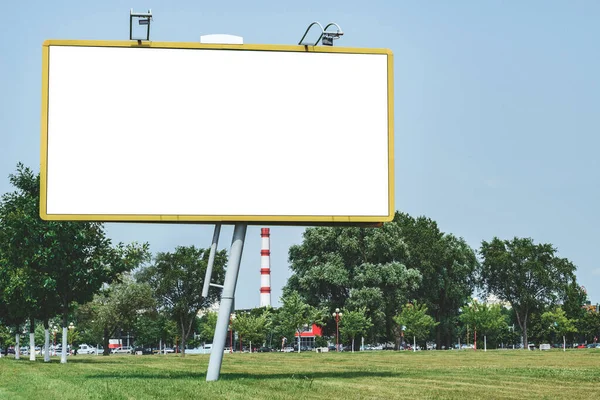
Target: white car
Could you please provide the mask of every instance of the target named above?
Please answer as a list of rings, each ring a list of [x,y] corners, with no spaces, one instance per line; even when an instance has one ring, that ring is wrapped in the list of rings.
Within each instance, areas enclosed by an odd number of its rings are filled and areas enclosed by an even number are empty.
[[[185,352],[187,354],[210,354],[212,349],[212,344],[207,344],[207,345],[191,349],[186,349]],[[228,349],[227,347],[225,353],[229,353]]]
[[[90,346],[86,344],[81,344],[79,347],[78,351],[77,349],[77,354],[96,354],[96,348],[92,346]]]
[[[113,349],[111,352],[113,354],[132,354],[133,352],[133,350],[131,346],[124,346],[122,347]]]

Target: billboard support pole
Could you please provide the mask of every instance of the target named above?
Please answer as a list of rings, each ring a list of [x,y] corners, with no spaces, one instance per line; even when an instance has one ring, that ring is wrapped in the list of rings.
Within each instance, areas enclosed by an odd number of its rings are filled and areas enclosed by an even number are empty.
[[[206,381],[215,381],[219,379],[228,327],[233,304],[236,287],[244,244],[247,227],[247,223],[236,223],[234,229],[228,265],[225,277],[217,321],[213,341],[206,378]]]
[[[211,282],[213,266],[218,244],[220,234],[221,224],[216,224],[215,226],[208,262],[203,285],[202,295],[203,299],[208,297],[209,286]]]

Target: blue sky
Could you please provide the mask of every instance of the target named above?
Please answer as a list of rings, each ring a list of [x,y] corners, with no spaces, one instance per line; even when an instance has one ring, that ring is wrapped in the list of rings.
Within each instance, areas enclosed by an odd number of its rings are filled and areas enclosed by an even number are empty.
[[[520,236],[554,244],[562,257],[567,257],[578,266],[577,276],[594,303],[600,302],[600,266],[595,255],[600,234],[600,171],[598,163],[600,112],[600,58],[598,50],[600,2],[594,1],[357,1],[332,2],[240,1],[208,2],[191,1],[52,1],[2,2],[3,20],[0,29],[0,194],[10,190],[7,179],[19,160],[38,171],[41,86],[41,50],[44,39],[89,39],[128,40],[129,8],[141,11],[151,8],[154,15],[150,39],[162,41],[199,41],[200,34],[227,33],[243,36],[246,43],[296,44],[311,21],[337,22],[346,33],[337,46],[391,48],[395,57],[396,208],[414,215],[425,215],[438,221],[442,230],[463,237],[476,249],[482,240]],[[110,236],[116,241],[148,241],[153,251],[169,251],[178,245],[209,246],[213,227],[198,225],[106,224]],[[259,305],[260,227],[249,227],[235,303],[239,309]],[[301,241],[302,227],[272,227],[272,282],[274,303],[288,277],[287,248]],[[224,227],[219,247],[229,247],[232,228]]]

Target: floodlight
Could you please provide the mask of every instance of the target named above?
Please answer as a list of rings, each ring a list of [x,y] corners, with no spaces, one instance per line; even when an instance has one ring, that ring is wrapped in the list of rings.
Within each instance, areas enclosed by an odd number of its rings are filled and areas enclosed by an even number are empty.
[[[320,41],[322,45],[333,46],[333,41],[338,39],[344,34],[342,30],[338,24],[333,22],[326,25],[325,28],[316,20],[309,25],[300,41],[299,41],[298,45],[314,46],[318,45]],[[311,29],[316,24],[321,30],[321,34],[315,42],[311,43],[303,43],[306,36]],[[335,26],[337,29],[335,32],[326,30],[331,26]]]
[[[342,30],[339,26],[339,25],[333,22],[331,23],[330,23],[325,27],[323,31],[323,35],[321,43],[328,46],[333,46],[333,41],[339,39],[344,34]],[[338,28],[336,32],[327,31],[327,30],[330,26],[334,26]]]
[[[150,41],[150,23],[152,19],[152,13],[150,9],[145,13],[137,13],[130,9],[130,40],[137,40],[140,45],[142,40]],[[133,22],[134,18],[138,20],[138,24],[147,26],[145,38],[133,38]]]

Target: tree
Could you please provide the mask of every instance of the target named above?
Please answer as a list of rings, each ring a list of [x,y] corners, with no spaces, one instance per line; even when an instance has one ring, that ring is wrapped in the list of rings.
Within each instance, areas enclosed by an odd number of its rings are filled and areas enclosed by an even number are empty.
[[[575,342],[580,340],[585,342],[584,333],[585,329],[579,330],[584,327],[579,325],[584,319],[587,311],[586,306],[588,299],[587,293],[584,286],[580,286],[574,279],[566,287],[562,302],[562,308],[569,319],[574,320],[577,327],[577,332],[571,332],[566,334],[567,340],[571,340]],[[577,333],[580,336],[577,338]]]
[[[266,313],[257,316],[250,313],[238,312],[232,323],[232,329],[238,332],[238,334],[245,342],[249,342],[250,346],[254,343],[261,346],[265,342],[266,334],[269,328],[269,321]]]
[[[177,247],[173,253],[158,253],[155,258],[154,264],[146,267],[137,273],[137,279],[142,282],[147,282],[153,290],[153,294],[159,305],[177,324],[180,334],[182,349],[182,356],[185,356],[185,342],[190,333],[199,310],[211,305],[217,298],[217,293],[213,292],[206,298],[202,298],[200,288],[202,288],[208,261],[209,249],[199,249],[191,247]],[[216,252],[213,270],[213,276],[218,280],[223,279],[224,267],[227,257],[225,251]]]
[[[462,239],[442,232],[435,221],[425,217],[414,218],[404,213],[397,213],[394,220],[400,227],[402,234],[402,238],[408,249],[408,256],[405,262],[407,268],[417,270],[422,276],[422,282],[416,290],[412,291],[409,298],[417,299],[426,305],[438,323],[436,327],[436,349],[450,348],[455,333],[456,319],[460,310],[471,298],[475,285],[479,264],[474,250]]]
[[[449,346],[455,333],[456,318],[460,309],[471,297],[476,281],[478,263],[475,253],[463,239],[441,232],[434,221],[425,217],[414,218],[406,214],[397,212],[392,222],[384,224],[381,229],[365,228],[310,228],[305,231],[303,243],[290,248],[289,255],[292,273],[285,290],[296,290],[312,305],[329,309],[344,308],[356,309],[364,306],[373,323],[371,339],[392,341],[398,333],[392,317],[398,314],[402,305],[411,299],[416,299],[426,304],[439,323],[436,328],[436,340],[439,349],[444,345]]]
[[[92,325],[101,330],[101,334],[104,351],[103,355],[109,355],[109,339],[113,337],[118,329],[133,328],[138,317],[142,314],[149,312],[155,305],[150,285],[136,282],[130,277],[126,276],[122,282],[116,283],[104,289],[99,294],[95,295],[93,300],[81,307],[77,312],[81,315],[86,315],[87,324]]]
[[[130,271],[138,266],[148,258],[148,245],[131,244],[126,246],[122,244],[112,247],[110,240],[106,238],[102,226],[95,223],[85,223],[81,225],[70,222],[60,224],[57,230],[59,234],[56,239],[55,245],[58,250],[55,256],[62,256],[62,261],[56,263],[56,268],[53,273],[56,283],[57,291],[61,300],[63,336],[63,351],[61,357],[61,362],[66,363],[66,356],[68,316],[74,303],[86,303],[93,299],[94,295],[100,291],[103,285],[118,282],[123,273]]]
[[[281,298],[282,306],[279,310],[278,317],[278,323],[287,331],[297,333],[298,348],[298,352],[300,352],[300,345],[301,333],[304,327],[311,324],[321,322],[324,318],[323,312],[315,308],[304,302],[298,292],[294,291]]]
[[[485,294],[494,294],[501,300],[509,302],[515,311],[518,323],[522,331],[524,347],[528,347],[527,327],[530,314],[553,304],[564,295],[567,284],[573,280],[576,267],[567,259],[557,257],[555,248],[550,244],[535,244],[531,238],[516,238],[512,240],[502,240],[495,238],[489,242],[483,241],[481,246],[480,253],[483,259],[481,271],[481,285]]]
[[[435,328],[439,323],[434,320],[431,316],[427,314],[428,309],[426,305],[415,302],[413,304],[409,303],[405,305],[399,315],[395,316],[394,320],[403,330],[408,337],[413,337],[415,342],[418,340],[423,340],[427,338],[433,328]]]
[[[493,345],[497,343],[497,337],[503,332],[508,332],[508,326],[506,316],[502,313],[502,308],[500,304],[494,304],[480,303],[474,298],[470,304],[463,308],[462,312],[459,318],[461,322],[471,327],[474,333],[475,339],[474,343],[476,344],[477,332],[482,336],[487,336],[491,337]]]
[[[32,304],[28,302],[23,292],[25,286],[22,271],[18,269],[11,268],[0,255],[0,320],[6,327],[10,327],[14,333],[15,349],[15,359],[20,359],[20,343],[21,327],[25,324],[27,317],[31,310]]]
[[[345,311],[341,320],[341,329],[340,329],[342,336],[351,339],[352,345],[352,352],[354,352],[355,344],[355,337],[358,335],[363,335],[371,328],[372,324],[371,320],[366,315],[366,308],[364,308],[352,311]]]
[[[302,244],[290,247],[289,256],[292,273],[284,290],[284,296],[296,290],[309,305],[331,311],[337,308],[345,308],[356,309],[365,307],[368,316],[374,324],[371,334],[374,340],[382,339],[387,340],[393,337],[393,317],[401,305],[408,299],[407,294],[418,286],[421,280],[420,274],[415,270],[406,268],[404,264],[408,250],[402,238],[399,225],[396,221],[384,224],[382,228],[328,227],[309,228],[304,232]],[[332,334],[327,328],[325,334]]]
[[[553,310],[545,312],[541,316],[541,320],[543,325],[549,334],[548,336],[557,335],[563,337],[563,350],[566,351],[566,341],[565,336],[569,333],[577,332],[575,325],[576,321],[568,318],[565,312],[562,308],[558,307]]]
[[[2,352],[4,352],[4,355],[7,355],[8,349],[8,347],[14,345],[14,337],[11,332],[9,327],[4,325],[0,324],[0,347]],[[0,353],[0,357],[2,357],[3,353]]]
[[[273,338],[277,334],[278,328],[275,323],[277,314],[277,310],[269,305],[264,307],[260,307],[254,308],[250,310],[250,315],[257,317],[261,316],[265,317],[266,330],[266,334],[265,341],[266,346],[271,347]]]
[[[128,245],[118,244],[115,248],[106,236],[102,224],[90,222],[64,222],[42,221],[39,217],[39,175],[34,174],[31,169],[18,164],[17,173],[8,177],[17,190],[3,196],[3,206],[0,212],[2,223],[0,241],[6,241],[4,252],[13,268],[21,270],[25,276],[40,278],[35,280],[29,279],[23,287],[26,298],[39,305],[37,308],[48,332],[48,319],[54,315],[58,309],[62,315],[63,339],[61,362],[66,363],[68,317],[73,308],[74,303],[85,303],[91,300],[104,284],[113,282],[123,273],[136,267],[148,257],[147,245]]]
[[[25,318],[29,318],[30,345],[34,346],[35,319],[44,321],[46,346],[45,361],[49,361],[49,342],[48,319],[56,315],[59,303],[59,299],[56,293],[55,281],[49,276],[48,271],[45,243],[45,236],[47,232],[47,226],[39,217],[39,175],[35,175],[30,169],[19,163],[16,174],[11,174],[8,179],[16,191],[4,194],[0,202],[0,246],[4,255],[2,270],[4,276],[2,285],[11,304],[12,312],[20,314],[19,318],[23,323]],[[35,360],[35,351],[30,351],[30,359]]]
[[[200,318],[200,330],[199,334],[204,342],[213,340],[218,316],[218,312],[211,312],[209,311]]]
[[[583,336],[584,340],[590,343],[597,343],[600,336],[600,312],[588,309],[585,313],[582,319],[578,321],[577,326],[579,333]]]
[[[133,329],[135,337],[135,342],[136,346],[153,347],[159,348],[161,343],[165,343],[175,336],[178,327],[172,327],[173,323],[167,316],[155,309],[141,314],[140,314],[133,324]]]

